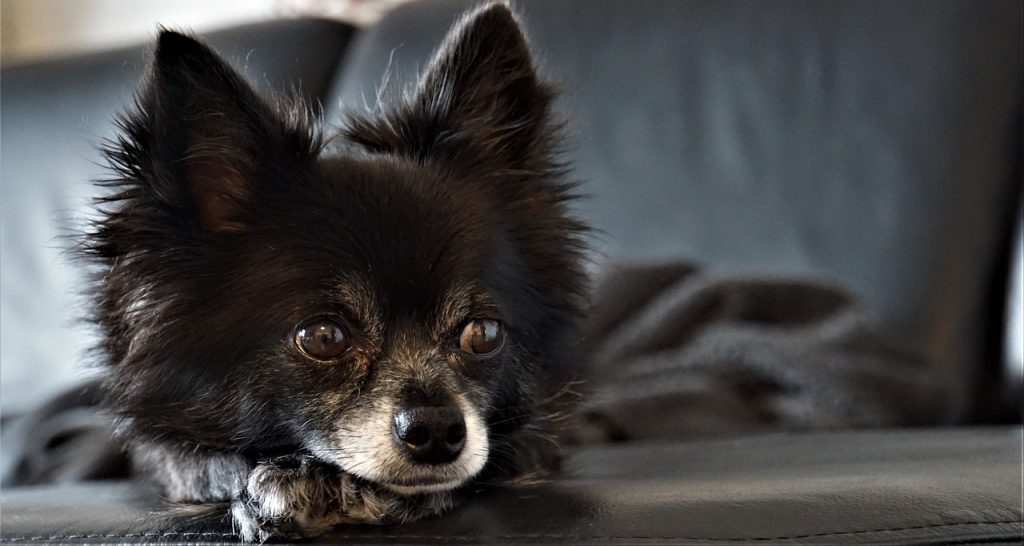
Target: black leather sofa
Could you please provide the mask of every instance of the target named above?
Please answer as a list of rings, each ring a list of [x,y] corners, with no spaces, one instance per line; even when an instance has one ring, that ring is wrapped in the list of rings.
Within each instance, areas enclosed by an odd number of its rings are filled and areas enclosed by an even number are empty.
[[[572,159],[590,197],[581,210],[604,233],[598,251],[609,258],[634,260],[695,259],[719,268],[821,275],[841,282],[865,300],[886,327],[936,362],[936,372],[955,378],[946,419],[934,428],[758,434],[744,437],[615,444],[580,448],[570,455],[565,476],[539,487],[488,492],[448,517],[397,527],[348,527],[320,540],[353,543],[508,542],[575,543],[1017,543],[1024,540],[1019,380],[1005,366],[1006,316],[1011,264],[1021,249],[1012,239],[1020,219],[1021,3],[1010,1],[815,2],[540,0],[518,4],[539,56],[567,93],[560,106],[571,121]],[[3,378],[28,385],[68,383],[65,349],[51,340],[72,332],[69,288],[76,272],[61,262],[53,237],[92,191],[88,181],[102,175],[94,143],[113,132],[112,116],[128,99],[145,65],[145,47],[5,68],[2,74]],[[296,84],[309,99],[324,105],[328,121],[344,106],[372,103],[386,65],[391,89],[412,78],[466,2],[442,0],[405,5],[368,30],[317,20],[281,21],[212,33],[208,41],[235,60],[259,87],[284,89]],[[235,542],[230,527],[207,527],[153,517],[160,501],[144,488],[120,481],[5,488],[0,493],[0,538],[5,542]]]

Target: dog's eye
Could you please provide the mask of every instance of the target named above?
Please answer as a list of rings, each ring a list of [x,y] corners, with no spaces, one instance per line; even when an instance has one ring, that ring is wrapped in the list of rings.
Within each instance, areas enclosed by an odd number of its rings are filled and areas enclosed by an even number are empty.
[[[493,353],[501,346],[503,339],[503,329],[501,323],[492,319],[474,319],[466,324],[460,336],[460,348],[463,352],[476,355],[485,355]]]
[[[349,337],[343,328],[335,322],[328,320],[317,320],[302,327],[295,333],[295,343],[297,348],[306,355],[317,360],[330,360],[344,353],[350,345]]]

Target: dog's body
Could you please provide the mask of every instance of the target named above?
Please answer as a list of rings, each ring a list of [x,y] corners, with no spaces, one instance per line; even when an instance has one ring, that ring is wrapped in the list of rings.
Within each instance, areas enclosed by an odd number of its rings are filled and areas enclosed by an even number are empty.
[[[305,110],[268,105],[211,51],[186,35],[162,32],[150,76],[134,110],[122,119],[122,136],[107,150],[117,174],[86,248],[101,270],[96,293],[97,320],[105,335],[103,351],[109,363],[108,402],[137,461],[152,471],[171,501],[227,503],[244,539],[316,534],[337,523],[405,521],[444,511],[467,482],[517,479],[546,473],[557,461],[545,402],[570,363],[584,285],[581,260],[583,226],[566,211],[572,190],[554,157],[558,143],[549,87],[539,80],[519,27],[506,6],[492,5],[476,11],[457,26],[412,94],[373,117],[351,116],[342,132],[343,153],[328,155]]]

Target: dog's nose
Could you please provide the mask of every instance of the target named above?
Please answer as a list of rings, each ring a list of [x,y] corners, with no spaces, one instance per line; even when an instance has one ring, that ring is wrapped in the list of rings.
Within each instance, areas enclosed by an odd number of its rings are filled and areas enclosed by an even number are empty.
[[[392,429],[395,440],[404,451],[417,463],[437,465],[452,462],[460,455],[465,443],[466,429],[461,410],[453,405],[443,406],[422,406],[399,410],[394,414]]]

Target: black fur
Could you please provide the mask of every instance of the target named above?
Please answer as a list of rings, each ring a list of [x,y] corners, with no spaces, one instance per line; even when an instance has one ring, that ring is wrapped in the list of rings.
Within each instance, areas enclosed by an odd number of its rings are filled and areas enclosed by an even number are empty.
[[[173,501],[228,502],[244,539],[317,534],[335,523],[403,521],[441,512],[452,504],[452,490],[403,495],[380,483],[420,485],[435,472],[467,482],[522,480],[542,476],[556,466],[551,398],[571,365],[585,283],[581,262],[585,227],[566,210],[574,194],[557,159],[560,133],[551,113],[553,91],[537,75],[520,28],[506,5],[480,8],[459,22],[414,91],[373,117],[350,115],[340,136],[341,154],[327,153],[314,116],[304,106],[262,100],[230,67],[197,40],[171,31],[161,32],[151,71],[134,109],[121,118],[121,136],[106,149],[116,176],[105,184],[113,191],[99,202],[101,218],[87,237],[87,255],[98,267],[94,316],[104,333],[108,402],[139,462],[151,470]],[[384,443],[377,421],[410,383],[459,398],[486,423],[487,449],[484,470],[468,477],[451,470],[421,469],[399,459],[357,453],[339,437]],[[292,342],[297,326],[322,315],[347,326],[354,346],[340,358],[327,364],[303,356]],[[491,358],[474,357],[458,351],[458,333],[468,319],[499,318],[508,333],[503,349]]]

